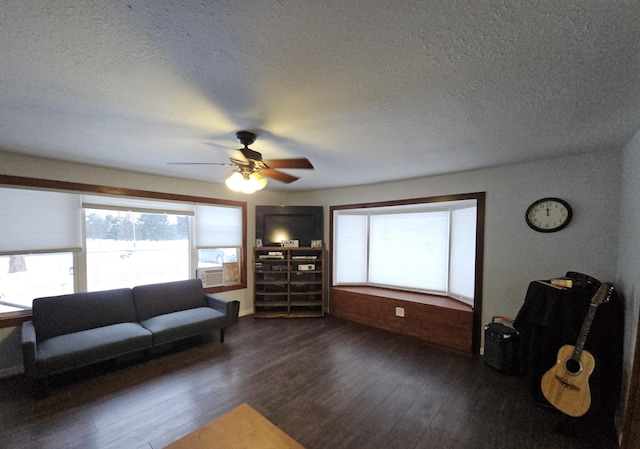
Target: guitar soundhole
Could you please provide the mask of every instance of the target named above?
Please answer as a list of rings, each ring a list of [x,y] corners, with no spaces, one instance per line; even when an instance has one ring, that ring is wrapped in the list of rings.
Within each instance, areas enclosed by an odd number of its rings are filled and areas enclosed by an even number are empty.
[[[572,359],[567,359],[565,362],[565,367],[566,371],[570,374],[575,375],[580,373],[582,369],[580,362]]]

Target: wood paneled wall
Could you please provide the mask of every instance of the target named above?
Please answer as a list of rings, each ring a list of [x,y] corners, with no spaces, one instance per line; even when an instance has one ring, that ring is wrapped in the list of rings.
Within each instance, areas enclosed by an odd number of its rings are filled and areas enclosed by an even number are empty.
[[[471,307],[455,300],[436,296],[367,287],[334,287],[330,289],[329,312],[333,316],[416,338],[420,340],[453,349],[470,353],[472,352],[473,314]],[[404,308],[404,317],[396,316],[396,307]]]

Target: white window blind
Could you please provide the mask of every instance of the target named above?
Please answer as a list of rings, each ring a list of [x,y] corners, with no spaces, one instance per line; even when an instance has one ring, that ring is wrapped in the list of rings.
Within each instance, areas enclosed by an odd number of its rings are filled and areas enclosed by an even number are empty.
[[[181,215],[194,215],[194,207],[193,203],[156,200],[149,200],[137,198],[91,195],[83,195],[82,200],[84,208],[91,209],[98,209],[128,211],[135,211],[149,213],[167,213]]]
[[[450,262],[451,267],[450,271],[449,290],[451,295],[461,299],[470,298],[474,298],[476,246],[476,223],[477,207],[464,207],[466,208],[453,209],[452,214]]]
[[[367,223],[368,217],[365,215],[355,215],[341,214],[334,217],[335,255],[335,281],[337,284],[346,283],[358,284],[367,282]]]
[[[195,242],[196,248],[229,247],[242,247],[242,208],[230,206],[217,206],[195,205]]]
[[[0,188],[0,223],[10,223],[10,226],[3,226],[0,235],[0,254],[60,251],[80,251],[82,244],[81,235],[82,220],[80,195],[68,193],[24,189]]]
[[[456,200],[427,204],[415,203],[402,205],[339,210],[333,212],[334,264],[333,285],[364,284],[450,295],[473,305],[475,284],[477,200]]]
[[[446,291],[447,275],[448,228],[449,224],[448,211],[428,211],[430,212],[371,215],[369,282],[375,284],[436,291]]]

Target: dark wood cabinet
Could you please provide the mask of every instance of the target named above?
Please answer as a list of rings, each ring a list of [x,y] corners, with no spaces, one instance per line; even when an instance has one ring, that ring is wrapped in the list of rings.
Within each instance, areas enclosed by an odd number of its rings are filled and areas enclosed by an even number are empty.
[[[324,317],[325,277],[325,250],[321,248],[299,247],[260,247],[254,249],[253,263],[254,267],[254,317]]]

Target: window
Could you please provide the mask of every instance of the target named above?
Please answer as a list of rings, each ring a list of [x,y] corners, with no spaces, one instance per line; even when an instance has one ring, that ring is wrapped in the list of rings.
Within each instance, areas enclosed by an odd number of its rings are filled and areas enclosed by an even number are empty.
[[[223,262],[237,262],[240,282],[220,286],[208,291],[221,291],[246,288],[246,271],[241,264],[246,259],[246,203],[240,202],[117,188],[118,195],[106,195],[104,191],[115,189],[82,184],[14,177],[2,175],[1,179],[15,187],[0,187],[0,218],[4,229],[0,236],[0,318],[29,317],[32,300],[39,297],[123,287],[196,277],[196,268],[219,262],[209,262],[211,254],[205,251],[223,251]],[[207,217],[208,228],[198,221],[198,216]],[[197,234],[200,229],[207,240]]]
[[[239,262],[239,248],[207,248],[198,250],[198,263],[197,268],[216,268],[220,267],[225,263]]]
[[[77,195],[57,192],[25,189],[4,188],[0,190],[0,221],[3,225],[0,234],[0,313],[17,312],[31,309],[32,300],[38,297],[72,293],[76,290],[74,272],[76,256],[81,250],[81,227],[79,219],[79,199]]]
[[[447,295],[474,304],[476,264],[476,247],[478,207],[476,198],[457,200],[403,202],[399,204],[381,203],[377,205],[332,207],[334,254],[333,285],[368,285]]]
[[[24,254],[17,254],[0,256],[0,313],[15,312],[19,311],[30,310],[33,298],[74,293],[74,252],[62,252],[60,253]]]
[[[95,291],[146,284],[189,279],[190,246],[189,241],[189,216],[164,213],[157,213],[96,209],[85,209],[87,291]]]
[[[76,194],[38,190],[10,188],[0,188],[0,220],[2,227],[0,234],[0,254],[15,253],[30,253],[55,252],[63,250],[74,251],[80,251],[82,243],[80,196]]]
[[[242,217],[240,209],[230,207],[197,205],[195,209],[195,237],[198,260],[197,268],[219,268],[225,263],[241,263],[242,233]]]
[[[222,263],[239,261],[242,242],[242,209],[237,207],[187,204],[136,199],[89,196],[84,195],[87,272],[87,291],[93,291],[186,279],[199,268],[215,266],[222,267]],[[192,248],[197,257],[194,264]]]

